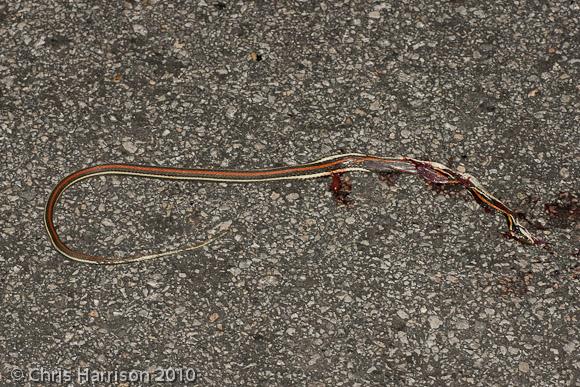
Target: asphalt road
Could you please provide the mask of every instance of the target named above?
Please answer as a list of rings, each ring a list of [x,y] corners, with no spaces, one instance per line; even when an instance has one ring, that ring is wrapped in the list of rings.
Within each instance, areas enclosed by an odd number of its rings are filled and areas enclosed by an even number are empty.
[[[248,386],[467,386],[574,386],[579,384],[579,261],[578,217],[580,118],[580,7],[577,1],[503,1],[303,2],[123,1],[0,1],[0,385],[91,385],[153,385],[146,375],[166,380],[163,385]],[[117,177],[88,179],[64,194],[57,215],[58,228],[68,243],[84,251],[122,255],[201,242],[221,228],[228,233],[200,250],[142,263],[103,267],[71,262],[51,247],[41,220],[47,196],[58,181],[72,171],[92,164],[114,162],[190,167],[253,168],[288,165],[347,151],[423,158],[465,169],[512,207],[526,214],[531,233],[548,241],[547,247],[528,246],[502,238],[503,218],[485,213],[463,193],[441,195],[411,176],[391,182],[353,172],[350,206],[335,202],[325,180],[254,185],[181,183]]]

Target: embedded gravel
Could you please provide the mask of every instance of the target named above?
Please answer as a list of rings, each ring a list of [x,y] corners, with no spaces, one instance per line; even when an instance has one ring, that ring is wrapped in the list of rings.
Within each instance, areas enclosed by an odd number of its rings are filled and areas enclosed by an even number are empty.
[[[579,382],[579,270],[580,7],[577,1],[286,1],[51,1],[13,0],[0,3],[0,386],[65,384],[84,385],[78,372],[90,370],[94,385],[151,385],[153,381],[106,380],[106,374],[133,371],[160,373],[168,367],[195,373],[196,385],[211,386],[468,386],[576,386]],[[334,201],[326,179],[264,184],[204,184],[115,177],[87,179],[65,193],[57,212],[58,229],[69,244],[85,251],[123,255],[185,245],[205,240],[221,229],[228,233],[204,248],[176,256],[136,264],[102,267],[68,261],[51,247],[42,220],[45,202],[53,186],[70,172],[92,164],[114,162],[189,167],[257,168],[306,162],[341,152],[413,156],[465,169],[530,220],[529,231],[549,242],[546,247],[524,245],[502,238],[503,218],[483,212],[465,193],[439,194],[412,176],[389,180],[354,172],[349,206]],[[191,379],[164,385],[191,385]]]

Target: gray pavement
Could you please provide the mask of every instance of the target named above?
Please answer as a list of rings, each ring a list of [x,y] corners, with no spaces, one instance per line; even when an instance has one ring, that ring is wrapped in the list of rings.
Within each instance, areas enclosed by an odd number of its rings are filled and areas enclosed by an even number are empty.
[[[230,386],[442,386],[574,386],[579,384],[578,226],[580,91],[580,7],[577,1],[472,1],[334,2],[94,1],[0,1],[0,386],[65,384],[102,385],[154,385],[154,381],[124,381],[150,373],[177,385]],[[548,248],[524,245],[502,238],[503,219],[484,212],[464,194],[438,194],[414,177],[401,177],[392,184],[369,174],[352,173],[352,205],[336,204],[325,180],[253,185],[178,183],[129,178],[97,178],[80,183],[64,195],[57,213],[58,228],[68,243],[85,251],[119,255],[158,250],[202,241],[221,227],[228,234],[200,250],[148,262],[102,268],[67,260],[51,247],[42,222],[45,200],[56,183],[70,172],[92,164],[114,162],[189,167],[259,168],[305,162],[345,151],[424,158],[463,168],[531,221],[530,232],[549,241]]]

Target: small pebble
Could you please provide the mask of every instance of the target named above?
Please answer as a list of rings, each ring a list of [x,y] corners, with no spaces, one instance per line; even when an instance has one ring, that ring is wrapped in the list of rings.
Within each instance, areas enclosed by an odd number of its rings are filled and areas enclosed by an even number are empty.
[[[443,323],[437,316],[433,315],[431,316],[429,316],[428,321],[432,329],[438,329]]]

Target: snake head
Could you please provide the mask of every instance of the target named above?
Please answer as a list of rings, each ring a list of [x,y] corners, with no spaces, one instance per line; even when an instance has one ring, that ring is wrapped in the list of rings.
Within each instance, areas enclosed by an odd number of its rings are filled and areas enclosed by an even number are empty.
[[[525,243],[534,245],[538,244],[545,244],[546,242],[538,238],[534,238],[528,230],[524,227],[516,220],[515,220],[512,226],[512,228],[509,232],[512,237]]]

